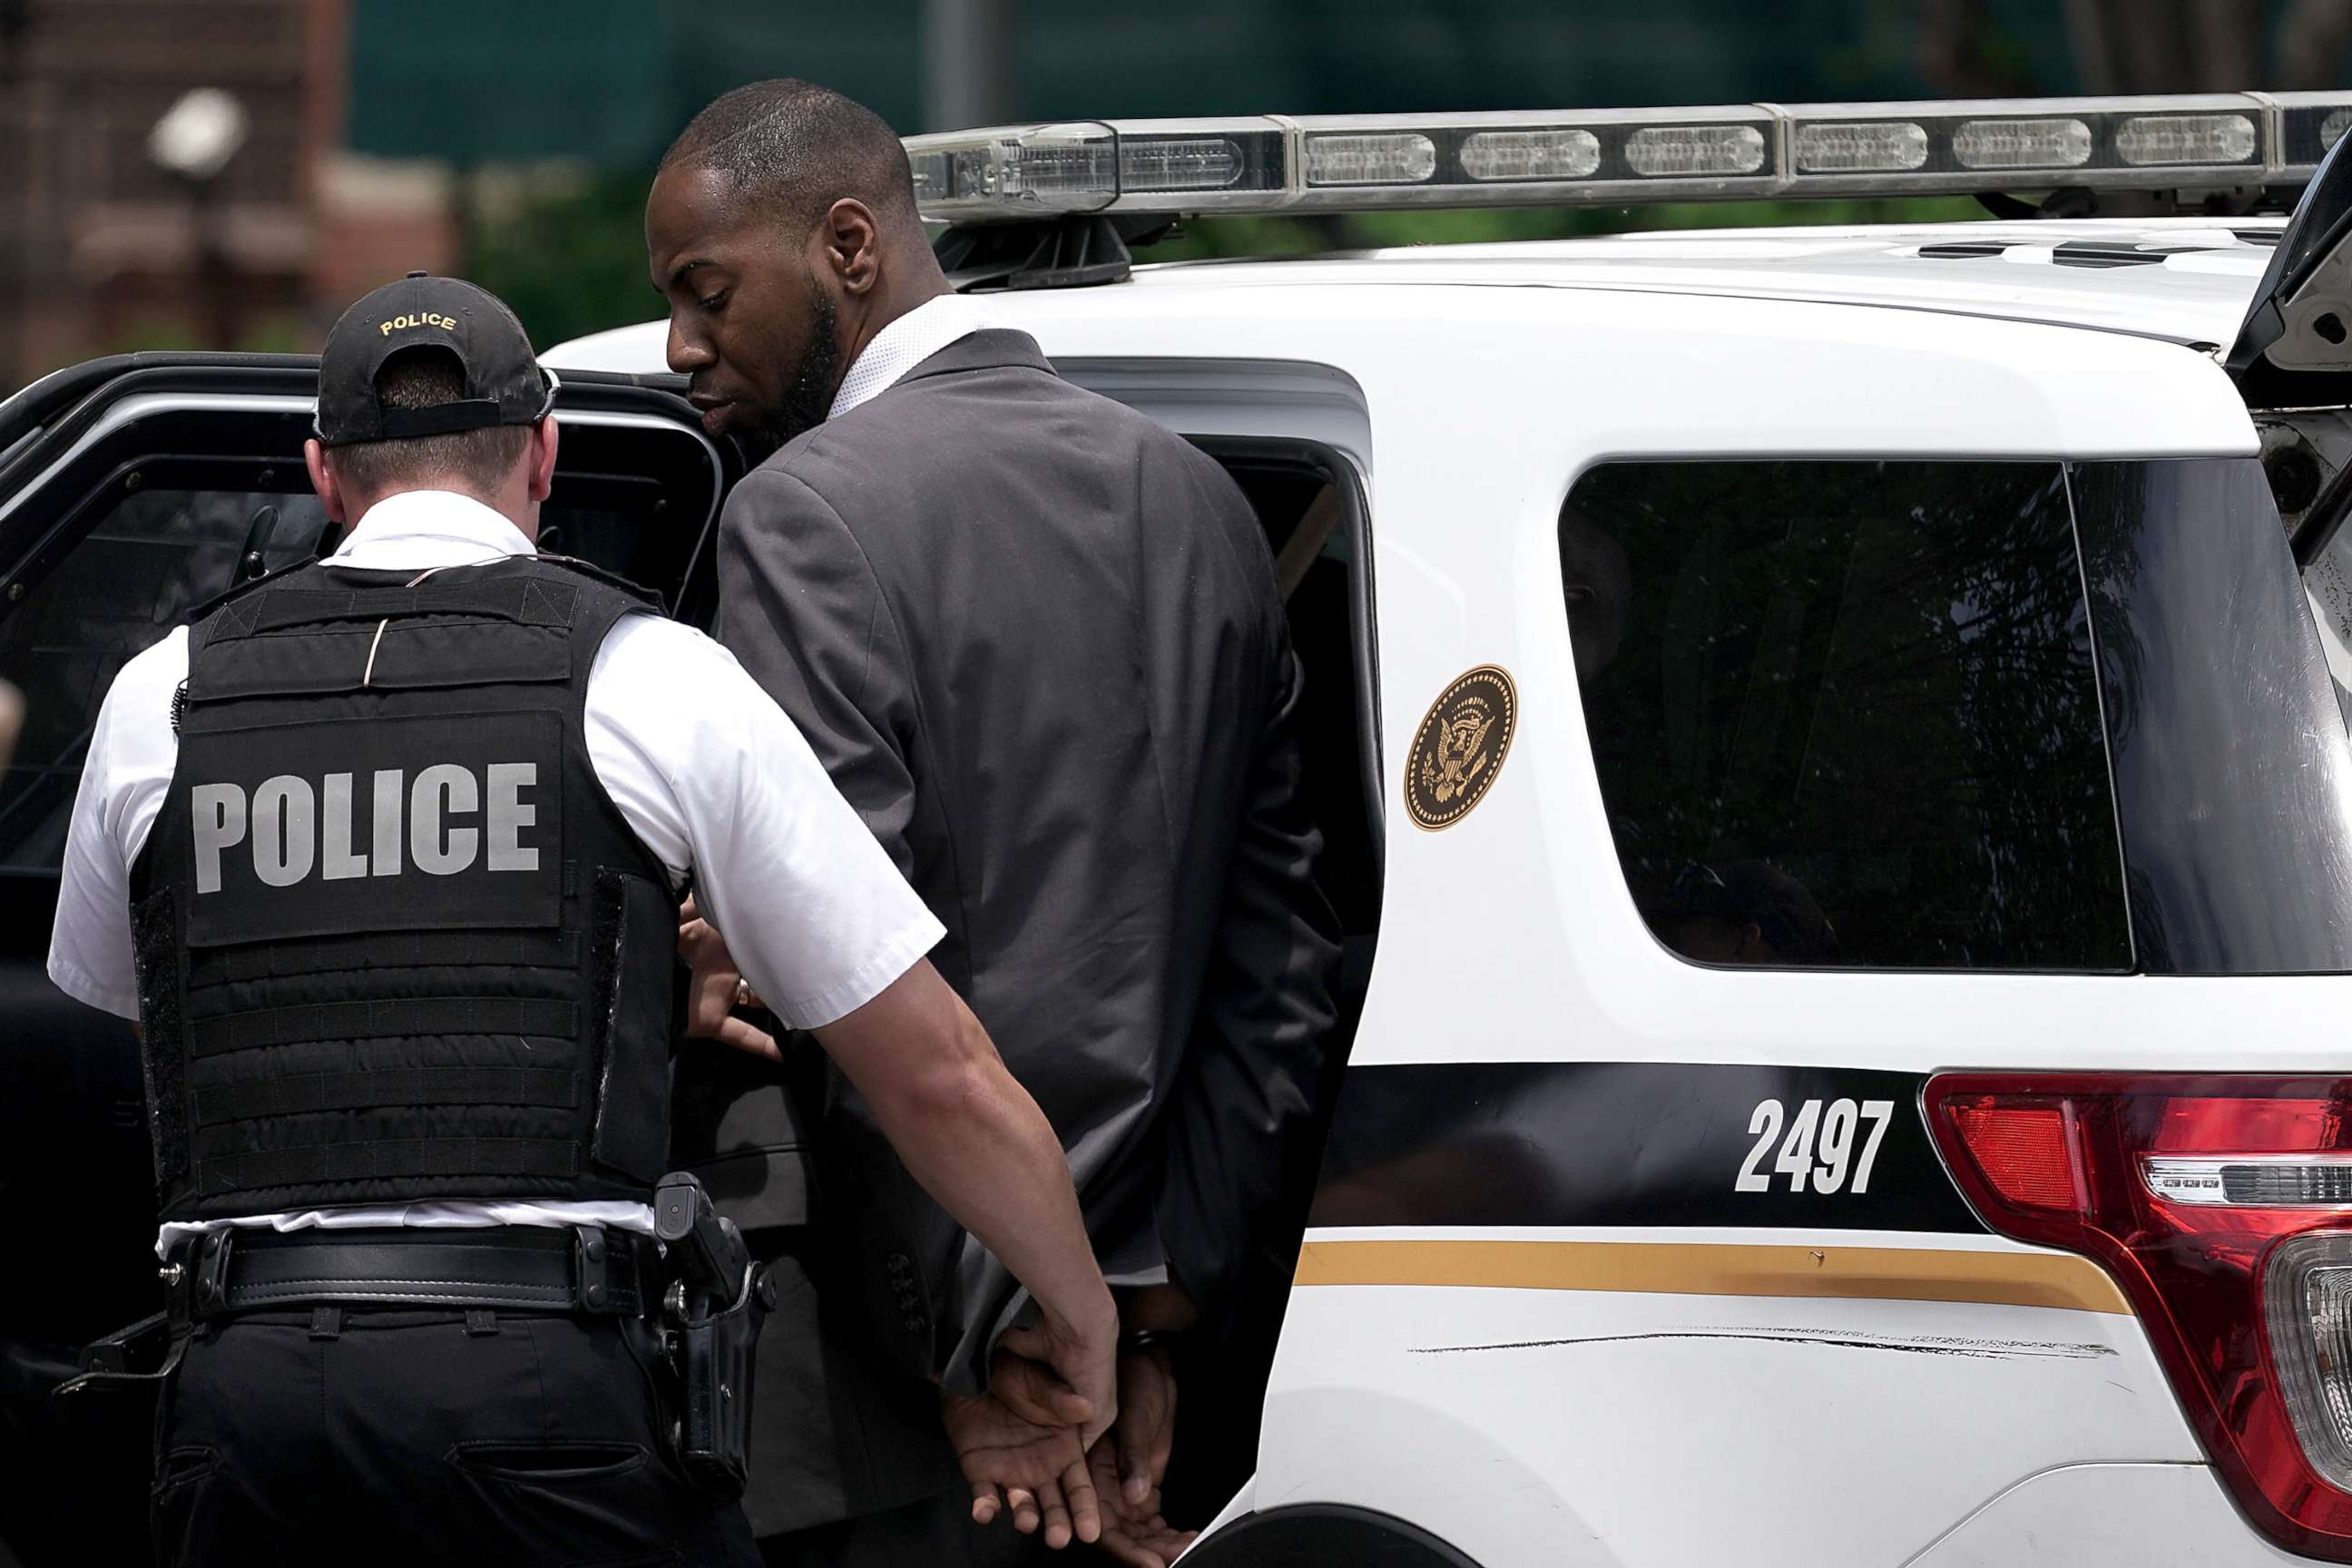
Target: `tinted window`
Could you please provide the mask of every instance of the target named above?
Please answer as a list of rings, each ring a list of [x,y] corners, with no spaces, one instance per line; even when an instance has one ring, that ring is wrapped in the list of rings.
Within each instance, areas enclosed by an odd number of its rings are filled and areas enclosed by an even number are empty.
[[[1606,464],[1579,480],[1561,512],[1561,548],[1572,641],[1601,787],[1626,879],[1652,930],[1670,947],[1703,963],[1957,969],[2126,970],[2132,956],[2090,630],[2061,469],[2054,463],[1742,462]]]
[[[2151,973],[2253,973],[2352,971],[2352,751],[2261,463],[2252,458],[2075,465],[2073,492],[2095,622],[2126,861],[2137,966]]]
[[[161,638],[194,607],[231,586],[238,560],[249,549],[260,551],[268,570],[293,563],[312,553],[325,522],[315,496],[156,489],[127,494],[0,625],[0,676],[22,689],[27,713],[12,766],[0,778],[0,873],[54,870],[58,864],[83,758],[100,702],[122,664]]]

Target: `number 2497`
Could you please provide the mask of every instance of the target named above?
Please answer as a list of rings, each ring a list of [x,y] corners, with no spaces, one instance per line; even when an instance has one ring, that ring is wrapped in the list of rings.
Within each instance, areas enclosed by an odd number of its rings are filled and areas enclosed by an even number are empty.
[[[1803,1101],[1790,1121],[1779,1099],[1762,1100],[1754,1110],[1748,1131],[1758,1138],[1734,1184],[1738,1192],[1769,1192],[1774,1174],[1786,1174],[1790,1192],[1802,1192],[1809,1183],[1820,1194],[1865,1194],[1879,1148],[1894,1115],[1893,1101],[1812,1100]],[[1770,1173],[1762,1167],[1769,1157]]]

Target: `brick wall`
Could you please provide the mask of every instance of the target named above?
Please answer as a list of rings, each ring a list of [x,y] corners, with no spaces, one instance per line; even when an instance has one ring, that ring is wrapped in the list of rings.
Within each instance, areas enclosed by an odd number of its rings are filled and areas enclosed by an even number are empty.
[[[283,340],[308,334],[319,224],[317,167],[342,134],[342,0],[0,0],[0,391],[79,359],[127,347],[295,346]],[[153,124],[186,90],[215,87],[237,97],[248,118],[246,143],[208,190],[206,218],[191,190],[151,161],[145,143]]]

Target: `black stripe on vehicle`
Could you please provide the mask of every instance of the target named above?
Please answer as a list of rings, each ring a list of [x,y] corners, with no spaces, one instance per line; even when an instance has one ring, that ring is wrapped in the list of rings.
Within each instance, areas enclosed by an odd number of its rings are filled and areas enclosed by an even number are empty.
[[[1345,1079],[1310,1224],[1319,1226],[1696,1226],[1983,1233],[1933,1151],[1919,1110],[1922,1076],[1878,1070],[1744,1065],[1637,1063],[1477,1063],[1350,1066]]]

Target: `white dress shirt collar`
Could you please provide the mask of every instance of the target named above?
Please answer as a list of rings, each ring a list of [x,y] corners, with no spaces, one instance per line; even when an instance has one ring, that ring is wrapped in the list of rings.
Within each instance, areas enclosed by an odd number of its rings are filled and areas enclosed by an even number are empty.
[[[829,410],[828,418],[837,418],[887,389],[922,362],[965,336],[996,324],[983,306],[963,295],[947,294],[933,298],[885,326],[854,361]]]
[[[352,527],[327,563],[362,570],[415,570],[432,567],[478,563],[513,555],[534,553],[534,546],[507,517],[476,499],[456,492],[421,489],[389,496],[372,506]]]

